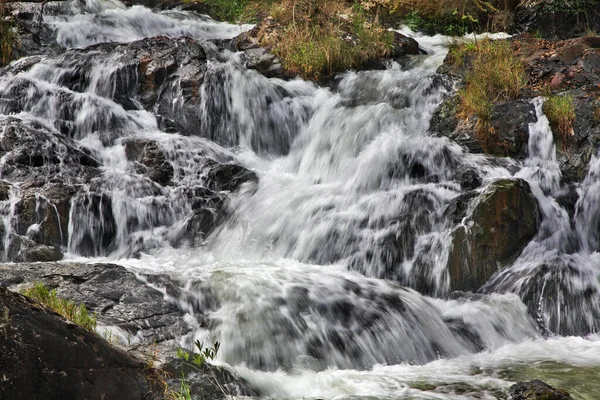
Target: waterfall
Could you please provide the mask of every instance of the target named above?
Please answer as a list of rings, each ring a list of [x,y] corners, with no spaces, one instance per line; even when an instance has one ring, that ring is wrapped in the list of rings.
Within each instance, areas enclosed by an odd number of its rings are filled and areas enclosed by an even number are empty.
[[[507,164],[485,155],[472,153],[447,138],[431,135],[429,127],[434,111],[456,89],[436,73],[448,51],[448,37],[419,35],[405,29],[427,53],[380,71],[346,72],[326,88],[304,80],[268,78],[246,67],[242,55],[221,45],[252,26],[221,23],[201,15],[178,10],[156,12],[141,6],[126,7],[116,0],[89,0],[66,3],[45,19],[62,51],[23,58],[0,70],[0,177],[9,189],[0,199],[4,259],[20,237],[63,248],[69,259],[116,262],[139,274],[166,274],[179,289],[177,297],[161,286],[167,300],[177,303],[197,329],[179,344],[189,347],[196,339],[222,342],[219,358],[267,394],[279,398],[354,398],[493,399],[511,384],[510,369],[534,362],[599,367],[600,288],[598,242],[600,156],[593,157],[572,218],[558,200],[562,179],[551,129],[542,109],[543,99],[533,99],[537,120],[529,126],[528,158]],[[521,178],[528,182],[541,213],[538,233],[516,258],[476,293],[451,293],[447,265],[454,223],[447,210],[465,192],[476,196],[484,190],[466,188],[462,180],[467,174],[486,184],[500,178]],[[33,206],[33,221],[17,214]],[[58,220],[58,233],[48,231],[51,219]]]

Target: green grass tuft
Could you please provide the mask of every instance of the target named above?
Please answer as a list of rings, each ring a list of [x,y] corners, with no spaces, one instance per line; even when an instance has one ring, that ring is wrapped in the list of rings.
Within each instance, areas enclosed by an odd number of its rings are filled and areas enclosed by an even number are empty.
[[[544,103],[543,110],[549,121],[555,135],[555,139],[561,143],[565,148],[568,144],[569,140],[573,135],[573,126],[576,116],[573,98],[571,95],[555,95],[549,97]]]
[[[91,315],[84,304],[76,305],[74,302],[57,297],[56,290],[49,290],[42,282],[36,282],[34,286],[22,292],[24,295],[33,299],[41,303],[62,316],[66,319],[78,325],[91,332],[95,332],[97,322],[95,313]]]

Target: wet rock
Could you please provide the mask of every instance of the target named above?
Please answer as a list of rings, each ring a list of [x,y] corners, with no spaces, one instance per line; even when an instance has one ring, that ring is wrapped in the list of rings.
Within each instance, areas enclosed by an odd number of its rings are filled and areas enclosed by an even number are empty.
[[[527,147],[529,135],[529,124],[536,121],[535,108],[529,101],[521,100],[495,103],[491,119],[489,125],[490,129],[479,129],[476,117],[461,121],[457,116],[458,110],[458,98],[454,97],[445,101],[435,112],[431,122],[430,131],[438,136],[445,136],[463,146],[471,152],[479,153],[484,152],[488,154],[503,157],[508,156],[522,159],[527,156]]]
[[[111,346],[98,336],[64,320],[46,308],[42,308],[24,296],[11,292],[4,288],[0,288],[0,370],[3,380],[0,390],[0,397],[7,399],[32,399],[41,397],[45,399],[117,398],[125,400],[140,400],[152,394],[152,389],[146,378],[143,362]]]
[[[510,387],[509,391],[512,400],[574,400],[565,389],[556,389],[541,381],[537,380],[526,382],[520,382]]]
[[[19,201],[16,205],[16,212],[18,216],[17,233],[27,237],[38,243],[49,246],[61,247],[68,245],[68,231],[71,200],[77,190],[75,186],[56,184],[51,184],[38,187],[31,181],[32,185],[22,185],[23,192]]]
[[[238,190],[243,183],[258,183],[258,176],[253,172],[238,164],[233,163],[221,164],[213,161],[209,161],[209,171],[208,173],[209,181],[215,190],[232,192]]]
[[[415,39],[406,36],[398,32],[393,31],[393,51],[391,57],[394,58],[402,57],[406,55],[415,55],[425,53],[419,47],[418,43]]]
[[[275,78],[286,79],[291,77],[284,69],[281,60],[277,57],[263,48],[250,48],[244,51],[243,56],[246,62],[246,68],[256,70],[268,78]]]
[[[68,245],[68,231],[72,199],[87,181],[100,174],[99,164],[89,151],[67,137],[33,120],[25,120],[17,117],[3,116],[0,120],[0,128],[4,133],[0,142],[0,154],[2,158],[2,171],[3,179],[0,192],[0,201],[4,202],[8,220],[12,229],[7,248],[2,244],[5,259],[46,261],[61,259],[60,248]]]
[[[92,311],[97,313],[98,321],[106,325],[119,327],[129,334],[132,342],[137,343],[150,344],[174,339],[186,334],[190,329],[183,320],[183,313],[174,305],[165,301],[162,293],[149,287],[124,268],[113,264],[44,263],[22,263],[18,264],[0,264],[0,282],[8,282],[11,288],[16,290],[39,281],[51,288],[55,288],[59,297],[83,303]]]
[[[597,266],[586,261],[575,261],[568,258],[557,257],[543,262],[506,269],[491,279],[480,291],[484,293],[516,293],[527,307],[529,312],[543,334],[549,336],[555,335],[570,336],[584,336],[597,332],[600,328],[600,294],[594,272]],[[558,303],[555,299],[562,299]]]
[[[113,212],[112,199],[111,195],[104,193],[98,188],[94,188],[97,190],[85,190],[78,193],[71,201],[73,221],[69,222],[78,228],[69,239],[70,249],[78,254],[85,256],[98,256],[107,254],[114,250],[117,230],[116,220]],[[92,181],[91,185],[98,185],[97,181]],[[134,222],[127,221],[128,225]]]
[[[536,32],[541,36],[545,38],[565,38],[579,36],[588,31],[596,31],[600,30],[600,19],[592,17],[600,14],[600,6],[591,1],[584,4],[584,2],[578,2],[574,4],[549,1],[538,1],[534,2],[523,2],[515,9],[515,22],[513,26],[513,31],[517,33],[526,32]]]
[[[18,45],[13,48],[13,59],[17,59],[35,55],[46,55],[57,54],[64,49],[56,42],[56,30],[46,24],[39,25],[39,21],[41,6],[39,2],[6,2],[3,6],[9,13],[18,30]],[[65,2],[49,2],[44,7],[45,15],[55,14],[57,10],[66,8]]]
[[[404,284],[410,284],[411,277],[405,276],[404,270],[400,267],[404,261],[412,258],[415,254],[415,247],[418,237],[430,231],[434,223],[439,216],[435,213],[437,198],[426,190],[414,190],[405,195],[396,215],[388,218],[374,218],[366,222],[364,228],[377,233],[367,240],[352,236],[348,229],[342,228],[330,234],[324,241],[323,246],[319,250],[317,262],[321,264],[333,262],[346,257],[348,249],[358,248],[363,251],[355,251],[350,260],[350,267],[367,275],[396,280]],[[363,244],[359,243],[364,240]]]
[[[157,183],[164,186],[172,184],[171,179],[173,178],[174,170],[172,164],[166,160],[165,156],[157,142],[150,140],[138,138],[131,138],[123,141],[124,146],[127,159],[135,163],[137,172],[146,176]]]
[[[10,181],[34,176],[45,180],[50,175],[54,180],[77,179],[83,177],[90,177],[99,173],[96,169],[99,165],[98,161],[92,156],[90,152],[69,138],[34,120],[27,120],[10,116],[0,116],[0,129],[4,132],[0,141],[0,154],[3,158],[3,169],[2,174],[3,178]]]
[[[537,231],[539,216],[537,201],[532,194],[528,184],[522,180],[505,179],[493,182],[484,188],[480,195],[475,199],[467,218],[463,224],[454,229],[452,236],[452,248],[449,255],[448,268],[451,290],[476,291],[493,275],[518,255],[525,246],[533,237]]]
[[[443,136],[448,136],[457,129],[460,120],[458,116],[460,99],[456,96],[451,96],[442,102],[437,108],[432,116],[429,129],[431,133]]]

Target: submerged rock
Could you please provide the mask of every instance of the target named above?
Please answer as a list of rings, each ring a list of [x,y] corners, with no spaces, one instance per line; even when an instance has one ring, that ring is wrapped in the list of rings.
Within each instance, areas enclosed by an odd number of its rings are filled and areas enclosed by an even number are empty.
[[[491,183],[472,201],[466,220],[453,231],[451,236],[452,244],[448,260],[448,269],[451,290],[476,291],[493,275],[516,257],[537,232],[539,216],[538,204],[527,183],[520,179],[503,179]]]
[[[108,342],[76,325],[65,321],[56,314],[21,295],[12,292],[0,286],[0,369],[2,383],[0,387],[0,397],[4,399],[99,399],[103,398],[110,399],[137,400],[153,398],[151,385],[147,380],[144,363],[120,350],[110,346]]]
[[[520,382],[510,387],[511,400],[574,400],[565,389],[556,389],[541,381],[537,380],[526,382]]]

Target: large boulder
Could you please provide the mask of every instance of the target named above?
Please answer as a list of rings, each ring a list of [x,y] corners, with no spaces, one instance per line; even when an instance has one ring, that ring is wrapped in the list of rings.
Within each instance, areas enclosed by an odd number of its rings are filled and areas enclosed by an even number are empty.
[[[145,363],[113,347],[100,337],[64,320],[46,308],[40,306],[23,296],[0,287],[0,369],[2,384],[0,388],[0,397],[7,399],[85,399],[109,399],[138,400],[152,398],[152,389],[146,377]]]
[[[537,201],[533,195],[529,186],[523,179],[503,179],[489,183],[471,204],[470,210],[463,223],[454,229],[451,235],[451,248],[448,259],[448,269],[451,290],[476,291],[491,277],[514,259],[537,232],[539,217],[539,211]]]
[[[529,124],[536,121],[535,107],[532,103],[526,100],[511,101],[495,103],[489,125],[491,129],[482,131],[478,129],[476,116],[466,121],[457,117],[458,113],[459,101],[458,97],[454,96],[442,103],[435,112],[431,121],[430,130],[434,135],[445,136],[463,146],[472,152],[488,154],[501,157],[509,156],[522,159],[527,156],[527,148],[529,137]]]
[[[514,25],[512,30],[517,33],[526,32],[536,32],[545,38],[565,38],[582,35],[590,31],[598,31],[600,28],[600,19],[596,17],[600,14],[600,6],[594,1],[562,1],[545,0],[541,1],[522,1],[516,9]]]

